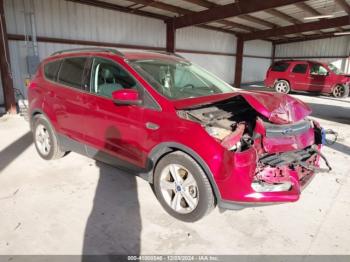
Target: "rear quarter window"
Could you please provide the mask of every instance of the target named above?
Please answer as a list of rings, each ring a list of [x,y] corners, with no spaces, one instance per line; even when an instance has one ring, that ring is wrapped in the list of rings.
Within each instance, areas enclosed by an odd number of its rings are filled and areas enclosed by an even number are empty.
[[[57,76],[60,66],[61,62],[59,59],[58,61],[50,62],[45,64],[44,67],[44,74],[47,79],[52,81],[56,81],[57,80]]]
[[[275,63],[273,66],[272,64],[271,71],[276,72],[285,72],[289,66],[290,65],[289,63],[279,62],[280,63]]]

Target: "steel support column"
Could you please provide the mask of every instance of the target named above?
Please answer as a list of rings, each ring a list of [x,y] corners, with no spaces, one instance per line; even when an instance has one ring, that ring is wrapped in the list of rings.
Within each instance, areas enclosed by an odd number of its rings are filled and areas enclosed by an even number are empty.
[[[241,84],[242,76],[243,60],[244,42],[242,38],[238,37],[237,39],[236,54],[235,72],[234,85],[235,87],[239,88]]]
[[[4,1],[0,0],[0,71],[2,82],[4,96],[6,111],[10,113],[16,113],[16,104],[13,86],[13,82],[11,74],[10,61],[7,33],[6,26],[4,10]]]
[[[173,22],[166,22],[166,51],[170,53],[174,53],[175,51],[175,42],[176,30],[175,30]]]

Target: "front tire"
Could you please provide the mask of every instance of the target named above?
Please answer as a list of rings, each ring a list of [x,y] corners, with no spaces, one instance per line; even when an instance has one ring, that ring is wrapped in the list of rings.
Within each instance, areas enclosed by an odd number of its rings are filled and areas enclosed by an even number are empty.
[[[67,152],[62,151],[59,146],[57,137],[50,123],[43,115],[39,114],[34,116],[32,122],[33,120],[33,137],[35,146],[38,153],[43,159],[48,160],[57,159],[63,157]]]
[[[343,98],[348,97],[349,93],[349,86],[347,85],[339,85],[335,86],[333,90],[332,95],[337,98]]]
[[[200,219],[210,212],[215,206],[215,198],[211,186],[205,173],[196,161],[186,154],[180,151],[176,151],[165,156],[160,160],[155,169],[154,178],[154,189],[156,196],[163,207],[169,214],[178,219],[187,222],[194,222]]]
[[[281,93],[288,94],[290,91],[290,87],[289,83],[285,80],[279,80],[275,83],[274,87],[276,92]]]

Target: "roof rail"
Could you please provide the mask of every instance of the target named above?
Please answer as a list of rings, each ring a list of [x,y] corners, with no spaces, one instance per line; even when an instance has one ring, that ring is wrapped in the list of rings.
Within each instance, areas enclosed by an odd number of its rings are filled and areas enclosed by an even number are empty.
[[[124,54],[116,49],[112,48],[104,48],[92,47],[90,48],[82,48],[68,49],[55,52],[52,54],[50,55],[52,56],[65,53],[74,52],[85,52],[83,51],[90,52],[88,51],[95,52],[109,52],[120,56],[124,56]]]
[[[181,58],[185,59],[185,58],[177,53],[175,53],[164,51],[154,51],[157,53],[169,55],[171,55]]]

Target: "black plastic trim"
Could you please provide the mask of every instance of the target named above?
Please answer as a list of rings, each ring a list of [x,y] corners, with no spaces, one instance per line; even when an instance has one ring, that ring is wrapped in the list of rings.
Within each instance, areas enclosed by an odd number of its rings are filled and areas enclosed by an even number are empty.
[[[149,176],[148,181],[153,184],[153,168],[157,163],[161,157],[170,152],[178,150],[182,151],[192,157],[200,166],[204,171],[208,178],[214,192],[217,202],[221,201],[221,195],[219,190],[214,179],[214,177],[210,169],[203,159],[193,150],[185,145],[175,142],[164,142],[159,144],[151,151],[149,159],[151,162],[147,165],[152,167],[148,175]]]

